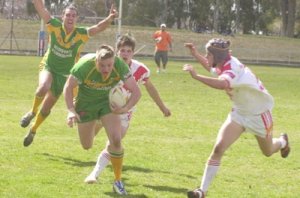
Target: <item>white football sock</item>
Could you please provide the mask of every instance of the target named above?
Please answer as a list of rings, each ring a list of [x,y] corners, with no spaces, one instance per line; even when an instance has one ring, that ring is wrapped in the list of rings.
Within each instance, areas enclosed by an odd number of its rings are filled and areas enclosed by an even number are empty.
[[[99,155],[97,161],[97,162],[93,170],[93,174],[94,172],[96,179],[99,175],[105,168],[110,162],[110,156],[106,149],[104,149]]]
[[[281,149],[285,147],[287,143],[286,140],[282,136],[280,138],[276,138],[280,142],[281,145]],[[275,138],[274,138],[275,139]]]
[[[220,161],[214,160],[209,160],[207,164],[202,178],[201,185],[200,189],[205,193],[206,193],[211,182],[215,176],[220,166]]]

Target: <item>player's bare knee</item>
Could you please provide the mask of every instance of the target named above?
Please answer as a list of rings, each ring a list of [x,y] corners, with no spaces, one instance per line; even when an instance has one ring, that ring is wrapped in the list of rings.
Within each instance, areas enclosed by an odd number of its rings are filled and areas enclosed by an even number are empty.
[[[120,138],[115,138],[111,140],[110,143],[110,147],[112,147],[116,149],[122,148],[121,147],[121,142]]]
[[[38,96],[42,96],[47,95],[45,94],[49,91],[50,87],[49,85],[43,84],[41,85],[39,85],[36,91],[36,95]]]

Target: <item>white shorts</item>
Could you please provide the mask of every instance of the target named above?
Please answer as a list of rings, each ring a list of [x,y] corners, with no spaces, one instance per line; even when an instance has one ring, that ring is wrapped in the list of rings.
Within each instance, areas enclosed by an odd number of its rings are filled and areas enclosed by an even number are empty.
[[[120,115],[121,121],[121,126],[125,128],[129,128],[128,127],[133,114],[133,111],[130,111],[124,114],[122,114]]]
[[[272,115],[270,111],[267,111],[259,115],[242,115],[237,112],[238,111],[233,110],[228,116],[227,120],[228,119],[232,120],[244,127],[247,130],[244,132],[249,132],[264,138],[267,137],[272,134],[273,126],[273,124]]]

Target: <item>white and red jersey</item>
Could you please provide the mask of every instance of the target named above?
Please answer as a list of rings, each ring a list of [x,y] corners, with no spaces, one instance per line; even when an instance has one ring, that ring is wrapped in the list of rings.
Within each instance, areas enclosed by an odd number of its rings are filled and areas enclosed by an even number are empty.
[[[131,73],[138,85],[139,86],[145,84],[145,82],[149,79],[150,75],[150,71],[147,66],[140,62],[136,60],[132,59],[130,65],[129,64],[129,68],[131,72]],[[128,96],[130,96],[129,90],[128,92]],[[124,87],[125,89],[127,88],[125,87]],[[122,83],[123,85],[123,82]]]
[[[134,78],[138,85],[144,84],[149,78],[150,76],[150,70],[142,63],[136,60],[132,59],[130,64],[129,67],[132,74]]]
[[[212,74],[217,74],[218,78],[227,80],[230,88],[226,90],[227,93],[230,97],[233,103],[233,109],[234,109],[241,114],[250,115],[260,114],[267,111],[271,111],[274,105],[274,100],[262,83],[253,73],[249,68],[244,66],[237,58],[231,56],[225,62],[221,68],[212,68],[211,71]]]
[[[129,66],[131,73],[138,85],[139,86],[146,83],[150,76],[150,71],[148,67],[142,63],[136,60],[132,59],[130,64]],[[135,105],[127,114],[128,117],[125,119],[128,121],[130,121],[132,114],[133,111],[135,111]],[[127,97],[129,98],[131,93],[130,93],[123,84],[123,81],[121,85],[122,86],[124,86],[124,87],[127,91]]]

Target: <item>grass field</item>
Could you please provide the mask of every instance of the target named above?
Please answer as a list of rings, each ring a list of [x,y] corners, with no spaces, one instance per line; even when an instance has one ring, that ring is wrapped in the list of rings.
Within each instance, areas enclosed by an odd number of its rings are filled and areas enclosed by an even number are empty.
[[[152,72],[152,81],[158,89],[162,97],[172,112],[171,118],[165,118],[142,87],[143,95],[132,121],[131,126],[124,141],[125,153],[123,179],[130,198],[178,198],[186,196],[186,191],[199,185],[202,172],[215,140],[218,129],[226,117],[230,109],[230,102],[226,95],[221,91],[211,89],[191,79],[189,75],[180,70],[184,62],[170,62],[167,74],[156,75],[153,60],[144,60]],[[57,198],[116,197],[112,191],[113,173],[110,165],[100,177],[99,182],[94,185],[87,185],[82,182],[93,168],[96,158],[106,143],[106,135],[102,132],[96,137],[93,148],[87,151],[81,148],[76,130],[68,128],[65,122],[66,112],[64,102],[61,98],[46,121],[39,129],[32,145],[25,149],[22,144],[24,136],[28,129],[19,127],[19,118],[31,107],[33,95],[37,84],[39,57],[0,56],[0,140],[1,144],[0,159],[0,197],[27,198],[53,197]],[[289,133],[292,149],[291,155],[286,159],[282,159],[278,153],[268,159],[261,154],[254,136],[245,133],[227,152],[222,161],[222,165],[210,188],[208,198],[298,198],[300,193],[300,153],[300,131],[299,127],[300,113],[300,69],[294,68],[259,66],[250,66],[275,98],[276,104],[273,113],[275,125],[274,135],[278,136],[283,131]],[[199,67],[198,72],[206,73]]]

